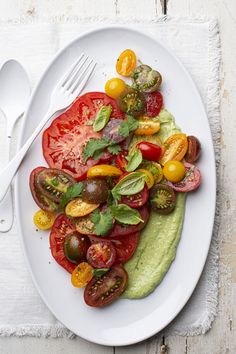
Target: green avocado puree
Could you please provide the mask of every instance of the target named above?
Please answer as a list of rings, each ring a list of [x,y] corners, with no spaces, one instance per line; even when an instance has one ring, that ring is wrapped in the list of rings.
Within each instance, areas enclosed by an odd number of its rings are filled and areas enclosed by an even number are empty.
[[[135,253],[131,259],[125,264],[125,268],[129,276],[128,286],[123,295],[123,298],[128,298],[132,299],[144,297],[151,293],[162,280],[176,256],[176,251],[181,235],[184,217],[185,203],[185,193],[178,193],[176,209],[168,215],[161,215],[152,211],[147,225],[141,234],[139,243]],[[176,125],[174,118],[167,110],[163,109],[157,118],[160,120],[161,126],[160,132],[154,136],[144,137],[134,137],[132,143],[143,140],[149,141],[155,143],[156,137],[160,138],[163,142],[171,135],[181,132]]]

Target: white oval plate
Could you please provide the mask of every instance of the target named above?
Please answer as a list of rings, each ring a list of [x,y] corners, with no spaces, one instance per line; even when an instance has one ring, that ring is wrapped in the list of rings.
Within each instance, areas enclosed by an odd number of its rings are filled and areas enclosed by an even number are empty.
[[[81,36],[62,50],[50,64],[38,84],[31,99],[22,130],[21,143],[29,136],[47,108],[51,91],[58,79],[79,55],[83,51],[93,57],[99,64],[95,74],[86,88],[86,92],[93,91],[103,91],[105,80],[115,76],[115,62],[120,52],[127,48],[132,48],[143,62],[159,70],[164,78],[162,89],[165,101],[165,105],[174,115],[178,124],[187,134],[195,135],[201,140],[203,153],[199,163],[203,178],[202,186],[197,193],[190,194],[187,199],[186,212],[183,231],[176,258],[164,279],[154,292],[146,298],[138,300],[119,300],[105,309],[96,309],[86,306],[83,300],[83,290],[71,287],[70,276],[51,258],[48,239],[44,232],[36,234],[32,219],[32,214],[37,208],[31,196],[28,181],[31,170],[38,166],[46,164],[43,158],[41,146],[41,135],[35,142],[22,165],[17,178],[16,191],[17,216],[20,226],[20,232],[24,247],[26,257],[28,261],[34,282],[43,300],[54,315],[68,328],[76,334],[90,341],[105,345],[126,345],[136,343],[153,335],[169,324],[184,306],[195,288],[203,268],[207,255],[211,239],[214,218],[216,189],[215,164],[212,139],[206,114],[198,92],[191,78],[177,58],[153,38],[139,32],[119,26],[114,26],[93,31]]]

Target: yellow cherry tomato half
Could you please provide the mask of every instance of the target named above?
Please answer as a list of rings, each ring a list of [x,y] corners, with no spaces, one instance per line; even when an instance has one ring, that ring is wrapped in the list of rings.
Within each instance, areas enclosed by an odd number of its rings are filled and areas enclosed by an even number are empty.
[[[42,210],[41,209],[34,213],[33,220],[36,227],[41,230],[47,230],[51,228],[53,224],[55,219],[55,215],[51,212]]]
[[[96,209],[100,205],[99,203],[97,204],[88,203],[84,201],[80,198],[76,198],[74,199],[68,203],[65,209],[65,213],[69,216],[74,217],[82,217],[89,214]]]
[[[122,175],[123,173],[120,169],[114,166],[106,165],[97,165],[90,168],[89,169],[87,173],[87,177],[89,178],[100,177],[118,177]]]
[[[164,175],[167,180],[174,183],[180,182],[185,176],[185,168],[183,163],[179,161],[175,160],[170,160],[172,161],[169,161],[164,165],[163,172]]]
[[[131,50],[129,49],[127,49],[121,53],[117,60],[116,67],[117,73],[123,76],[128,77],[129,77],[136,66],[136,57],[135,53]]]
[[[154,183],[159,183],[163,178],[163,172],[162,168],[160,164],[156,162],[152,162],[146,161],[139,166],[143,169],[144,169],[148,170],[152,175],[154,178]]]
[[[143,169],[138,169],[137,172],[140,172],[144,174],[145,176],[145,180],[148,187],[148,189],[152,188],[152,187],[154,184],[154,178],[152,174],[149,170]]]
[[[171,136],[165,141],[165,145],[166,149],[164,154],[160,161],[160,163],[164,166],[166,162],[173,160],[176,160],[181,161],[185,155],[187,151],[188,147],[188,143],[186,134],[175,134]]]
[[[152,135],[156,133],[160,130],[160,123],[159,121],[155,121],[145,116],[138,120],[139,125],[137,129],[135,130],[134,134],[137,135]]]
[[[109,80],[108,80],[105,85],[105,91],[107,95],[115,99],[117,99],[124,90],[126,86],[125,82],[122,79],[118,78],[113,78]]]
[[[93,268],[86,262],[82,262],[75,268],[71,275],[71,282],[74,287],[81,288],[86,286],[89,281],[93,278]]]

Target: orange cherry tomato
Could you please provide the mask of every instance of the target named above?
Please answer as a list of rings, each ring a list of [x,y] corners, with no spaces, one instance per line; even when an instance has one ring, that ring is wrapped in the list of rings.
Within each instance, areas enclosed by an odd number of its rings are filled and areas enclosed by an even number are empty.
[[[100,177],[118,177],[122,175],[123,173],[120,169],[114,166],[108,165],[97,165],[90,168],[89,169],[87,173],[87,177],[89,178]]]
[[[117,60],[116,67],[117,73],[123,76],[128,77],[129,77],[136,66],[136,57],[135,53],[131,50],[129,49],[127,49],[121,53]]]
[[[112,78],[107,81],[105,85],[105,91],[107,95],[115,99],[117,99],[124,90],[126,86],[125,82],[122,79],[118,78]]]
[[[160,123],[158,120],[156,121],[145,116],[138,120],[139,125],[137,129],[135,130],[134,134],[137,135],[152,135],[156,133],[160,130]]]
[[[100,204],[101,203],[96,204],[88,203],[82,200],[82,198],[75,198],[66,205],[65,211],[66,215],[73,217],[82,217],[89,214],[97,208]]]
[[[160,162],[163,166],[167,162],[172,160],[176,160],[181,161],[185,155],[187,151],[188,147],[188,143],[186,134],[175,134],[171,136],[165,141],[165,144],[166,150],[160,161]]]
[[[169,161],[164,165],[163,172],[164,175],[167,180],[174,183],[180,182],[185,177],[185,173],[186,173],[184,165],[182,162],[176,160],[173,160]]]
[[[75,268],[71,275],[71,281],[73,286],[79,288],[85,287],[89,281],[93,278],[93,268],[86,262],[82,262]]]

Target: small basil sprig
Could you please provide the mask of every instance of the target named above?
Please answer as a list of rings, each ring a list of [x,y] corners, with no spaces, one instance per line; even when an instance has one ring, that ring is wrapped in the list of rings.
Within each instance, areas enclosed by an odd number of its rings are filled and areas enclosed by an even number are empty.
[[[109,207],[107,210],[103,211],[103,212],[98,209],[94,210],[91,214],[91,221],[94,225],[94,233],[98,236],[103,236],[107,235],[112,228],[113,226],[113,219]]]
[[[145,221],[143,221],[139,212],[137,209],[134,209],[125,204],[120,204],[118,205],[113,205],[111,208],[112,214],[115,219],[121,223],[131,225],[136,225],[140,223],[141,221],[142,223]]]
[[[145,176],[143,173],[137,172],[132,172],[120,180],[112,190],[112,194],[114,198],[119,200],[120,199],[122,195],[133,195],[138,193],[144,188],[145,182]]]
[[[131,149],[127,157],[126,158],[128,162],[127,166],[125,167],[126,171],[131,172],[132,172],[138,168],[138,167],[142,162],[142,154],[140,150],[136,147],[132,149]]]
[[[66,193],[62,196],[60,204],[60,208],[63,209],[68,202],[72,199],[80,196],[83,188],[83,183],[81,182],[77,183],[76,183],[68,187]]]
[[[104,128],[108,122],[112,111],[112,107],[109,105],[107,106],[102,106],[100,110],[98,112],[96,116],[95,120],[93,124],[93,130],[96,132],[98,132]]]

